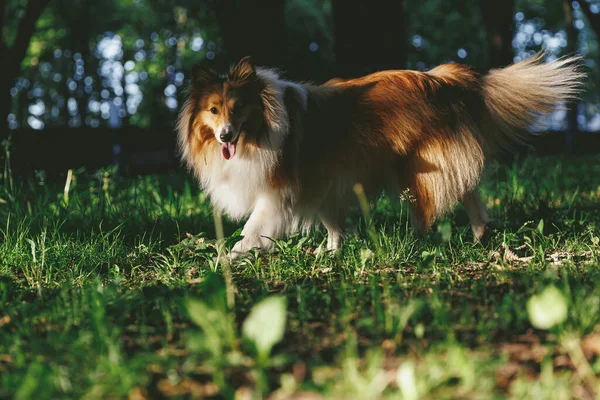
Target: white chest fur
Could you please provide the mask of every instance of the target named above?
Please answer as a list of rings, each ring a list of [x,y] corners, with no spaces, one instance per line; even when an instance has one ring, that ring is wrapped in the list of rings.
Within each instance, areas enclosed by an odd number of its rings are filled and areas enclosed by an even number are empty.
[[[237,220],[248,217],[254,208],[259,195],[269,190],[267,179],[267,172],[258,160],[246,159],[240,157],[229,160],[217,160],[208,168],[203,168],[201,174],[202,187],[207,191],[210,196],[213,206],[227,214],[231,218]]]
[[[295,90],[300,98],[302,107],[306,110],[307,104],[307,91],[301,86],[292,82],[282,81],[273,71],[258,69],[257,73],[268,85],[276,90],[276,96],[277,100],[276,115],[270,123],[267,136],[260,142],[260,150],[250,154],[244,154],[238,151],[238,155],[229,160],[223,160],[219,149],[200,157],[194,161],[194,168],[204,190],[209,194],[213,206],[227,214],[230,218],[238,220],[250,216],[260,199],[271,198],[270,204],[275,204],[281,207],[289,196],[285,188],[273,189],[269,184],[269,178],[278,162],[280,150],[288,134],[289,123],[287,111],[284,102],[284,94],[287,88]]]

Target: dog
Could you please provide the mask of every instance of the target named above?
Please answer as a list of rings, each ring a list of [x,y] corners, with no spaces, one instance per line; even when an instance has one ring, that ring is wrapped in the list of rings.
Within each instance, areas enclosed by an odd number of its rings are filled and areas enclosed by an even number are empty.
[[[353,79],[333,79],[322,85],[302,84],[282,79],[276,70],[255,66],[248,56],[232,66],[225,76],[198,66],[194,68],[186,102],[181,109],[177,126],[180,155],[209,197],[214,208],[235,220],[248,219],[242,231],[243,239],[235,244],[230,254],[233,259],[255,248],[268,251],[274,244],[273,240],[296,231],[309,229],[320,221],[327,231],[327,250],[336,251],[342,247],[344,221],[350,206],[357,202],[353,187],[360,183],[367,195],[375,195],[384,190],[393,195],[408,189],[414,201],[410,204],[411,226],[416,233],[425,234],[437,218],[462,202],[468,214],[475,239],[483,237],[489,219],[477,189],[486,160],[495,153],[527,138],[529,129],[541,114],[552,112],[557,105],[577,98],[584,77],[579,57],[568,57],[544,64],[544,54],[539,54],[510,66],[480,74],[467,66],[456,64],[440,65],[427,72],[404,70],[384,71]]]

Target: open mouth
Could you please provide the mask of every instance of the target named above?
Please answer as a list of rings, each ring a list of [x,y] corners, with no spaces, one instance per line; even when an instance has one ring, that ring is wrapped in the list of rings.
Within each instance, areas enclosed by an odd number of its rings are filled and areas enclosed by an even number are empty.
[[[236,150],[237,140],[238,142],[239,137],[234,140],[235,141],[223,143],[221,145],[221,149],[223,157],[227,160],[229,160],[235,156]]]

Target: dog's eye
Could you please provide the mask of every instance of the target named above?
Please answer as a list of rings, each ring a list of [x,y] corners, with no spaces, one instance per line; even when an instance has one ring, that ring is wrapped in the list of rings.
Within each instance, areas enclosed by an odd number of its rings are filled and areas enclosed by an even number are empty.
[[[217,113],[218,115],[218,109],[216,107],[212,107],[210,110],[211,113],[216,115]]]

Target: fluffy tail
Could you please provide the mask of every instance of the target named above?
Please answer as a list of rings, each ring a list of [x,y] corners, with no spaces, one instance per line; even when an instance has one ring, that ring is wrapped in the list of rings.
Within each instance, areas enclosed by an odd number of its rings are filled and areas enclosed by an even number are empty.
[[[486,144],[493,150],[510,146],[511,144],[523,142],[526,138],[528,129],[534,124],[541,114],[552,112],[558,104],[567,103],[577,99],[579,94],[583,87],[583,81],[586,76],[582,69],[582,59],[578,57],[565,57],[549,63],[543,63],[544,52],[537,55],[502,69],[491,70],[483,79],[483,94],[486,107],[489,114],[482,123],[482,131]]]

